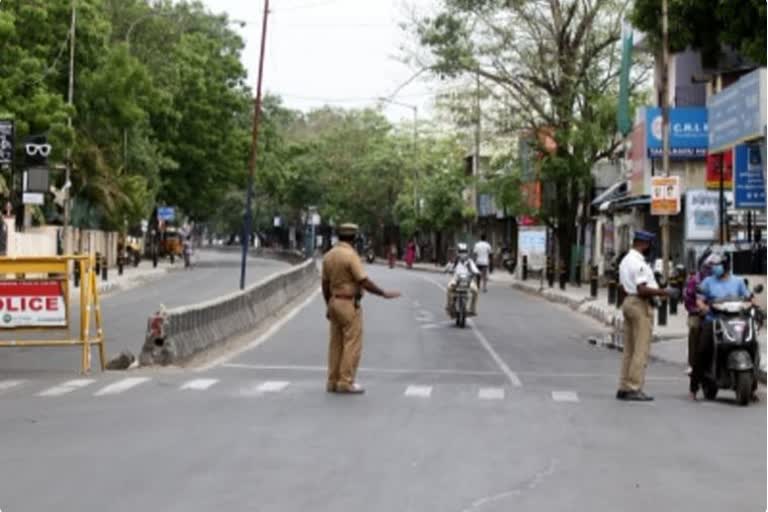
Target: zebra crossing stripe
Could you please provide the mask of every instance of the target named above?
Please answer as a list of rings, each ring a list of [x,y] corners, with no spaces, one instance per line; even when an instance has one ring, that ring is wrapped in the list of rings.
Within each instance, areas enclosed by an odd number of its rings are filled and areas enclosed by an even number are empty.
[[[432,386],[423,386],[409,385],[406,389],[404,394],[409,397],[428,398],[431,396],[432,390]]]
[[[281,391],[287,387],[291,383],[287,381],[266,381],[257,387],[257,392],[277,392]]]
[[[128,377],[113,383],[101,389],[94,394],[94,396],[101,396],[118,394],[151,380],[149,377]]]
[[[63,395],[85,387],[95,382],[95,379],[76,379],[67,381],[38,393],[37,396],[44,397],[51,397]]]
[[[196,379],[186,382],[178,389],[183,390],[206,390],[214,385],[219,382],[219,379],[205,378],[201,379]]]
[[[4,391],[9,390],[20,385],[26,381],[23,380],[2,380],[4,381],[0,381],[0,392]]]
[[[553,400],[557,402],[579,402],[579,398],[577,393],[573,391],[552,391],[551,395]]]
[[[478,399],[483,400],[503,400],[505,397],[505,392],[504,388],[481,388],[478,392]]]

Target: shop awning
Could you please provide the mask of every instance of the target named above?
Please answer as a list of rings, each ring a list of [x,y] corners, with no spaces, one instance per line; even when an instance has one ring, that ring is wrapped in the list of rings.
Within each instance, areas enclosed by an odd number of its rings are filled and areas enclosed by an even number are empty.
[[[627,192],[627,181],[625,180],[614,184],[597,196],[590,204],[594,207],[599,207],[603,203],[616,200],[625,196]]]
[[[627,208],[650,205],[650,195],[642,195],[640,196],[635,196],[627,197],[623,198],[611,203],[611,210],[619,210]]]

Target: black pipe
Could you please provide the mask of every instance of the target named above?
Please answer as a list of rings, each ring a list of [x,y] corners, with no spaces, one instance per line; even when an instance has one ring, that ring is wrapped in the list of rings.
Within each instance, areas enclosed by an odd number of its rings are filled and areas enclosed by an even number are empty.
[[[79,287],[81,278],[80,269],[80,262],[75,260],[74,265],[74,280],[74,286],[75,288]]]
[[[598,271],[596,266],[592,266],[590,274],[590,295],[593,299],[598,297]]]
[[[108,279],[108,265],[107,258],[108,257],[104,256],[102,261],[101,272],[101,276],[103,281],[107,281]]]
[[[523,255],[522,258],[522,279],[523,281],[527,280],[528,274],[528,264],[527,255]]]

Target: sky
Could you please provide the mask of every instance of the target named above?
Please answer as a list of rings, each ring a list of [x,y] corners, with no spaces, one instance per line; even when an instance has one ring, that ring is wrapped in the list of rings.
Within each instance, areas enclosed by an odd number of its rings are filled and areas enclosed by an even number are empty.
[[[405,53],[403,46],[415,47],[413,36],[401,28],[401,24],[408,21],[414,11],[423,15],[432,12],[440,0],[270,0],[263,82],[263,91],[279,94],[288,107],[306,111],[327,104],[345,108],[376,107],[378,97],[389,97],[419,70],[403,61]],[[263,0],[202,0],[210,10],[217,13],[226,12],[231,19],[247,22],[244,28],[233,25],[246,42],[243,60],[248,70],[250,83],[255,89],[258,66]],[[417,107],[420,120],[430,116],[435,91],[441,86],[422,75],[400,90],[393,99],[410,106],[388,105],[383,111],[391,121],[412,120],[413,106]]]

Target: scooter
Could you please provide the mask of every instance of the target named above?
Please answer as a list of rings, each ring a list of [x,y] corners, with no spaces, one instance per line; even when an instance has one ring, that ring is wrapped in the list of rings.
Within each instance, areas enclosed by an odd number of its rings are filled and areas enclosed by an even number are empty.
[[[501,254],[502,265],[509,273],[514,273],[516,265],[516,261],[512,254],[508,249],[504,249]]]
[[[743,406],[747,406],[757,386],[760,363],[760,354],[757,336],[765,321],[765,314],[755,305],[740,298],[725,298],[712,302],[711,307],[714,317],[712,324],[714,345],[713,356],[709,373],[710,377],[702,379],[702,390],[706,399],[714,401],[720,389],[731,389],[735,391],[737,402]],[[762,284],[754,288],[754,293],[761,293],[763,289]]]
[[[369,247],[366,251],[366,259],[367,263],[371,264],[374,263],[376,257],[373,248]]]

